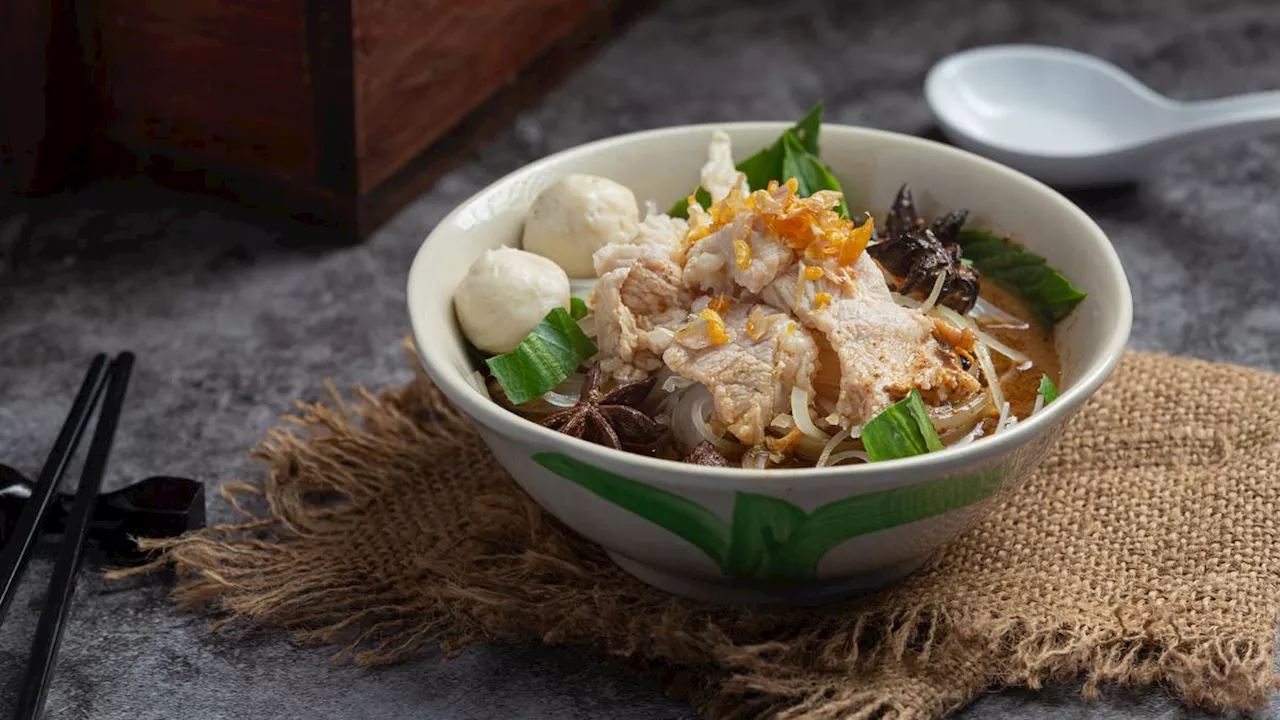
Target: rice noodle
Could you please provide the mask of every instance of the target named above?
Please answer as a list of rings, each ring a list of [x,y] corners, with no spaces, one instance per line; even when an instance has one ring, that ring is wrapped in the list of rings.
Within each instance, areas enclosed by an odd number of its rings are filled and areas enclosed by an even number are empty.
[[[723,433],[719,434],[715,433],[708,420],[711,413],[707,407],[711,401],[710,396],[697,399],[693,405],[693,412],[691,419],[694,429],[702,439],[710,443],[723,452],[733,447],[729,441],[724,440]]]
[[[819,456],[823,449],[825,441],[817,439],[802,434],[792,445],[791,451],[795,455],[811,459]],[[776,431],[779,435],[784,437],[796,427],[792,415],[788,413],[780,413],[771,420],[768,426],[770,430]],[[775,463],[780,463],[782,459],[776,459]]]
[[[1034,364],[1028,360],[1027,362],[1017,365],[1009,367],[1001,376],[1000,380],[1002,384],[1011,381],[1015,376],[1032,368]]]
[[[950,415],[939,417],[932,417],[931,420],[939,432],[944,432],[978,422],[986,411],[989,395],[985,393],[975,393],[966,403],[958,408],[953,408]]]
[[[709,391],[702,384],[696,384],[682,392],[679,402],[671,413],[670,426],[675,440],[687,453],[703,441],[709,442],[719,451],[724,454],[729,454],[740,448],[740,445],[714,432],[707,420],[712,410],[708,406],[712,399]]]
[[[547,404],[560,408],[567,408],[572,407],[579,402],[579,397],[574,395],[561,394],[553,390],[544,394],[542,398]]]
[[[941,319],[955,326],[958,330],[973,329],[974,327],[972,323],[957,312],[944,305],[940,305],[932,308],[928,314],[936,318]]]
[[[694,380],[672,373],[669,376],[662,380],[659,386],[662,391],[669,393],[674,393],[687,388],[694,384]]]
[[[816,467],[822,467],[826,466],[833,451],[838,445],[850,436],[850,430],[844,429],[839,432],[826,443],[816,463]]]
[[[949,447],[960,447],[970,444],[984,435],[984,425],[980,423],[975,425],[973,429],[959,439],[949,445]]]
[[[1024,330],[1030,328],[1030,324],[980,297],[968,314],[977,322],[988,328]]]
[[[912,309],[917,309],[921,307],[921,303],[914,299],[891,291],[890,294],[895,303],[900,306]]]
[[[593,338],[597,336],[597,327],[595,313],[590,313],[576,321],[579,327],[586,336]]]
[[[1007,401],[1002,404],[1000,414],[995,427],[992,433],[993,435],[1001,431],[1004,427],[1006,421],[1009,417],[1010,411],[1010,405]]]
[[[651,404],[651,412],[655,417],[659,415],[669,418],[678,406],[683,397],[684,391],[683,389],[662,395],[662,390],[659,388],[654,394],[654,396],[663,395]]]
[[[548,404],[558,408],[567,408],[572,407],[578,403],[580,399],[582,387],[586,377],[579,373],[574,373],[551,390],[543,394],[542,399]]]
[[[947,273],[944,269],[937,277],[930,293],[920,308],[921,313],[928,313],[936,304],[942,292],[943,287],[947,279]]]
[[[972,328],[978,341],[983,344],[1005,356],[1016,363],[1030,367],[1031,359],[1026,355],[1010,347],[984,332],[975,328]]]
[[[744,469],[765,469],[770,458],[770,454],[766,451],[759,448],[753,448],[745,453],[742,458],[741,464]]]
[[[1030,362],[1030,357],[1010,347],[978,328],[976,323],[945,306],[939,305],[934,307],[928,312],[932,316],[945,320],[960,330],[967,329],[972,331],[979,342],[1020,364]]]
[[[987,389],[994,407],[1002,407],[1005,401],[1000,385],[999,377],[996,373],[989,353],[985,345],[980,343],[975,345],[975,352],[984,377],[987,382]]]
[[[834,466],[846,460],[857,459],[863,462],[869,462],[869,457],[865,451],[857,450],[850,450],[835,454],[828,459],[829,466]]]
[[[801,434],[792,447],[791,454],[812,461],[819,457],[823,448],[826,443]]]
[[[1033,415],[1042,410],[1045,404],[1045,398],[1043,392],[1037,392],[1036,399],[1030,414]]]
[[[797,386],[793,386],[791,393],[791,403],[792,417],[796,427],[804,434],[815,439],[826,441],[829,436],[815,425],[809,411],[809,392]]]

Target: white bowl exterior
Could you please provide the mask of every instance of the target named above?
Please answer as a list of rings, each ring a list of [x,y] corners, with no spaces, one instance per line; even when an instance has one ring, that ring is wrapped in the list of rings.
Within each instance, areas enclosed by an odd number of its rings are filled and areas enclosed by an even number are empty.
[[[972,465],[936,469],[926,474],[912,473],[904,487],[898,478],[883,477],[869,482],[852,482],[845,486],[807,487],[802,480],[753,490],[792,503],[811,515],[820,507],[878,493],[895,487],[905,490],[934,487],[916,496],[907,491],[896,503],[902,511],[929,514],[930,506],[965,478],[992,476],[991,492],[974,501],[958,500],[958,507],[922,519],[851,537],[823,554],[812,575],[800,568],[782,567],[778,577],[763,580],[731,576],[697,546],[545,468],[532,459],[547,448],[479,425],[480,435],[521,487],[539,504],[567,526],[615,554],[670,575],[746,591],[778,583],[818,583],[869,574],[921,558],[951,540],[983,513],[992,500],[1024,482],[1060,435],[1060,422],[1010,451]],[[571,450],[564,454],[602,469],[654,487],[663,487],[708,509],[725,519],[733,518],[737,494],[724,488],[673,486],[671,474],[649,468],[639,471],[623,462],[604,462],[579,456]]]
[[[851,209],[870,208],[881,218],[901,183],[910,182],[924,214],[956,207],[971,208],[971,223],[1004,233],[1041,255],[1088,293],[1088,297],[1055,331],[1063,366],[1062,394],[1057,402],[1009,431],[966,447],[890,463],[817,470],[734,471],[702,468],[616,452],[560,435],[510,414],[487,399],[453,315],[451,293],[474,260],[487,248],[518,244],[525,211],[542,187],[571,172],[608,177],[631,188],[639,201],[652,200],[665,209],[683,189],[695,187],[711,132],[718,127],[730,133],[738,161],[770,142],[787,126],[781,123],[736,123],[664,129],[613,138],[553,155],[501,179],[460,206],[430,234],[419,253],[409,277],[408,300],[416,340],[425,369],[445,394],[474,418],[497,457],[532,497],[573,529],[617,554],[676,575],[729,582],[723,569],[688,542],[532,461],[535,454],[549,451],[695,501],[727,521],[733,517],[736,492],[779,497],[808,512],[832,502],[866,493],[917,486],[943,478],[962,479],[982,472],[1006,489],[1025,479],[1059,433],[1063,421],[1100,385],[1117,363],[1128,339],[1132,299],[1119,261],[1102,232],[1082,211],[1044,185],[995,163],[940,144],[895,134],[843,126],[823,126],[822,156],[846,189]],[[859,536],[829,551],[818,565],[815,579],[838,578],[870,571],[929,551],[948,541],[986,505],[978,502],[905,525]]]

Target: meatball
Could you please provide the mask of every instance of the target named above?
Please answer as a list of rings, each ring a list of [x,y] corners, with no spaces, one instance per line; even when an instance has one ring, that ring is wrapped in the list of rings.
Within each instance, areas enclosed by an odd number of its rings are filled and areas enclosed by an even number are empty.
[[[561,179],[540,193],[529,211],[523,234],[523,249],[555,261],[570,277],[595,277],[592,255],[606,244],[626,242],[636,233],[639,211],[635,197],[629,189],[609,179],[586,175],[570,175]]]
[[[513,248],[502,248],[487,251],[474,263],[455,291],[454,299],[455,309],[465,336],[476,348],[496,354],[509,352],[522,342],[550,311],[557,307],[568,308],[570,303],[570,285],[567,275],[556,263],[544,257]]]

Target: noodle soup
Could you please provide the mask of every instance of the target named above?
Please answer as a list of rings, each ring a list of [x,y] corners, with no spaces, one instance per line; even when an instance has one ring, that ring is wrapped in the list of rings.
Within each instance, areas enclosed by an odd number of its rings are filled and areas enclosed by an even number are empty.
[[[830,466],[882,461],[978,442],[1007,430],[1055,400],[1061,372],[1051,329],[1085,297],[1041,257],[968,222],[968,210],[956,208],[932,217],[921,216],[906,184],[888,208],[848,208],[840,184],[816,155],[820,116],[810,115],[772,144],[735,167],[727,134],[713,133],[698,188],[664,213],[651,204],[643,215],[631,190],[604,177],[567,175],[540,194],[526,218],[521,249],[490,250],[477,260],[455,292],[455,310],[495,401],[533,422],[615,449],[689,463],[762,469]],[[593,292],[576,298],[569,288],[593,278]]]

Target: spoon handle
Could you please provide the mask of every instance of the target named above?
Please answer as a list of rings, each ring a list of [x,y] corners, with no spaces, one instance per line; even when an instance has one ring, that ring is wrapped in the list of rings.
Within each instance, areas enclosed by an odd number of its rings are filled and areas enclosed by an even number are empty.
[[[1219,99],[1182,103],[1181,114],[1187,133],[1205,140],[1232,137],[1245,137],[1261,133],[1280,130],[1280,91],[1269,91],[1241,95]]]

